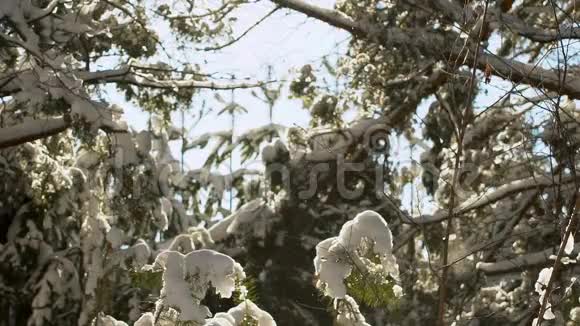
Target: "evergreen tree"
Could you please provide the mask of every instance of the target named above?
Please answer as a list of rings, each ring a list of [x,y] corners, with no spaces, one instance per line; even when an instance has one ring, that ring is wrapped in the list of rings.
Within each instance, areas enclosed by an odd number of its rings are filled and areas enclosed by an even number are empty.
[[[574,325],[580,323],[575,242],[580,205],[577,169],[580,84],[577,75],[577,1],[503,0],[339,0],[332,9],[306,0],[222,0],[217,2],[117,0],[1,0],[0,5],[0,271],[0,325],[259,325],[497,325]],[[309,17],[351,34],[347,52],[336,61],[298,67],[290,82],[254,81],[217,78],[200,64],[182,62],[175,54],[193,49],[219,51],[245,39],[252,29],[281,10]],[[273,123],[237,133],[236,119],[249,111],[236,101],[234,90],[248,92],[262,100],[271,117],[276,104],[287,92],[309,111],[311,122],[309,129]],[[212,95],[233,122],[222,131],[192,137],[184,115],[203,120],[205,111],[192,104],[197,95],[230,89],[233,96]],[[149,118],[149,130],[135,131],[123,118],[123,108],[109,103],[105,94],[112,86]],[[268,5],[273,8],[246,31],[237,31],[235,22],[242,7]],[[211,148],[202,168],[188,171],[184,166],[186,153]],[[259,158],[262,169],[233,168],[233,158],[246,162]],[[168,28],[176,37],[170,41],[158,36],[159,25]],[[409,147],[410,160],[398,152],[397,143]],[[227,161],[231,169],[224,175],[217,167]],[[346,119],[346,112],[357,112],[357,118]]]

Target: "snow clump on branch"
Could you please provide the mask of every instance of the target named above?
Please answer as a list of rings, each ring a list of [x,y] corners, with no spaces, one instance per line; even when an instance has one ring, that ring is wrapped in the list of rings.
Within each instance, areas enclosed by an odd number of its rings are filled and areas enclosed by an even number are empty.
[[[195,250],[185,255],[175,251],[165,251],[158,255],[152,268],[156,270],[163,269],[163,285],[160,298],[157,304],[156,314],[161,314],[161,310],[167,307],[176,308],[180,313],[179,319],[186,321],[204,322],[205,318],[212,315],[208,308],[200,303],[205,296],[211,284],[222,298],[229,298],[235,289],[236,281],[244,279],[245,274],[241,266],[230,257],[212,250]]]
[[[397,284],[399,277],[399,271],[396,259],[392,253],[393,245],[391,231],[381,215],[373,211],[368,210],[359,214],[352,220],[345,223],[337,237],[328,238],[317,245],[314,263],[317,278],[316,287],[334,299],[334,307],[338,314],[337,319],[341,325],[368,325],[359,310],[356,300],[361,301],[368,305],[383,305],[391,303],[402,295],[402,288]]]

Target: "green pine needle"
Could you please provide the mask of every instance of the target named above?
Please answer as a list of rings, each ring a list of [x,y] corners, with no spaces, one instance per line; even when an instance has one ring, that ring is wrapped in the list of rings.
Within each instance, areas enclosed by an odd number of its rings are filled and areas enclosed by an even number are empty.
[[[234,291],[233,298],[235,304],[237,305],[243,302],[240,290],[241,286],[245,286],[246,290],[247,290],[246,299],[250,300],[255,303],[259,303],[259,298],[258,283],[256,279],[252,277],[248,276],[243,280],[236,280],[236,287],[235,285],[236,290]]]
[[[346,279],[345,282],[347,288],[347,292],[358,302],[373,308],[391,306],[397,303],[397,298],[394,293],[393,288],[396,284],[393,278],[386,273],[361,273],[361,271],[355,269]]]
[[[162,277],[163,271],[148,271],[130,270],[129,272],[131,280],[132,285],[137,288],[148,289],[146,290],[154,291],[162,288]]]

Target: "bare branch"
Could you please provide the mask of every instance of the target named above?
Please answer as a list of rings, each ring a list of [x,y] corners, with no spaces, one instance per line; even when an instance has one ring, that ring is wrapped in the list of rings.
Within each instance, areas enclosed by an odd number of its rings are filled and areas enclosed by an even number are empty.
[[[572,25],[568,26],[560,26],[558,30],[552,30],[544,28],[539,28],[528,25],[517,17],[510,15],[498,13],[494,13],[493,19],[505,25],[513,32],[521,36],[536,42],[545,43],[566,39],[580,39],[580,28]]]
[[[211,47],[206,47],[198,50],[209,51],[215,51],[220,50],[229,46],[237,42],[258,26],[264,21],[280,9],[280,7],[276,7],[265,15],[255,23],[244,31],[242,34],[226,43],[217,46]]]
[[[148,75],[142,75],[131,71],[131,66],[118,69],[106,70],[92,72],[82,71],[75,72],[76,76],[87,84],[109,83],[128,84],[144,87],[163,89],[185,88],[186,89],[205,89],[222,90],[243,89],[260,87],[266,84],[275,82],[276,81],[256,82],[229,82],[219,83],[221,82],[178,79],[157,79]],[[7,96],[19,91],[20,87],[15,81],[26,74],[34,74],[32,70],[28,69],[23,71],[6,73],[0,76],[0,96]]]
[[[30,23],[41,19],[51,14],[60,2],[59,0],[54,0],[48,4],[46,8],[40,9],[37,10],[34,14],[28,21],[28,23]]]
[[[552,175],[541,175],[519,180],[500,186],[495,190],[470,200],[467,200],[456,208],[454,215],[464,214],[468,212],[488,205],[515,194],[533,189],[541,189],[552,186],[556,184],[564,185],[573,183],[578,178],[574,176],[567,176],[563,177],[559,180],[554,180]],[[414,224],[424,224],[437,223],[448,219],[449,213],[445,210],[440,210],[432,215],[424,215],[403,222]]]
[[[371,25],[361,23],[352,19],[340,11],[323,8],[306,2],[301,0],[271,0],[272,2],[277,4],[282,7],[288,8],[302,13],[310,17],[315,18],[335,27],[345,30],[352,34],[363,37],[368,36],[371,32]]]
[[[0,149],[17,145],[36,140],[61,133],[70,127],[70,124],[62,117],[58,117],[54,118],[51,118],[39,120],[30,120],[14,126],[4,128],[0,128]]]

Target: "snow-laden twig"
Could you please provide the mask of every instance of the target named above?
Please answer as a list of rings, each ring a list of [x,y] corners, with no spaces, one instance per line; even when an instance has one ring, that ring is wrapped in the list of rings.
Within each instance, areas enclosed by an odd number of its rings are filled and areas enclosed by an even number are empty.
[[[558,251],[559,247],[548,248],[542,251],[518,256],[510,259],[493,262],[479,262],[477,265],[477,269],[487,274],[506,273],[531,267],[543,265],[548,262],[553,254]],[[574,250],[580,250],[580,243],[576,243],[574,246]]]
[[[541,189],[552,186],[555,184],[566,185],[573,183],[578,178],[570,175],[561,177],[559,180],[555,180],[549,175],[540,175],[518,180],[501,186],[482,195],[476,195],[460,204],[454,211],[454,215],[464,214],[468,212],[488,205],[515,194],[533,189]],[[440,222],[448,219],[449,213],[444,210],[440,210],[431,215],[423,215],[406,222],[413,224],[427,224]]]

